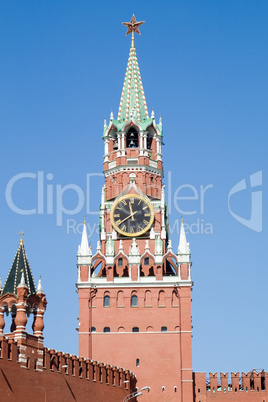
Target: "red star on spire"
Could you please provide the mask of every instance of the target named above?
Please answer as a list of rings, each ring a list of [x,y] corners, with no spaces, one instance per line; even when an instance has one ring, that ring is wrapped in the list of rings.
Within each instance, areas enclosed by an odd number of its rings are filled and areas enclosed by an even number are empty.
[[[146,21],[141,21],[137,22],[134,13],[130,22],[123,22],[122,24],[126,26],[128,29],[126,36],[131,33],[134,32],[135,32],[140,35],[141,35],[140,33],[139,26],[143,24]]]

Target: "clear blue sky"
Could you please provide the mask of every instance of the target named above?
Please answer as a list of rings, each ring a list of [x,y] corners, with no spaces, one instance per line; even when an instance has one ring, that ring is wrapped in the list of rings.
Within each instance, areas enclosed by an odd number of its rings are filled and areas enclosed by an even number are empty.
[[[136,47],[148,108],[154,108],[157,121],[162,116],[164,132],[164,166],[169,204],[172,244],[176,251],[179,239],[176,225],[183,213],[186,224],[190,226],[188,235],[193,261],[192,273],[194,284],[192,296],[193,336],[193,366],[195,371],[247,371],[253,368],[268,368],[268,351],[265,347],[268,328],[266,313],[268,309],[267,286],[268,279],[266,254],[267,240],[267,137],[268,1],[128,1],[42,0],[38,1],[0,0],[0,97],[1,171],[0,198],[2,235],[0,244],[2,281],[6,278],[19,242],[18,231],[23,230],[26,250],[36,283],[40,274],[49,304],[45,316],[45,346],[76,354],[78,350],[77,320],[78,314],[78,299],[75,287],[76,277],[76,251],[81,238],[77,227],[87,213],[87,222],[95,232],[89,239],[96,248],[98,216],[86,212],[98,211],[103,180],[100,176],[92,178],[87,195],[86,175],[101,173],[103,156],[103,118],[109,118],[111,109],[117,114],[130,45],[130,37],[125,37],[126,29],[120,22],[129,21],[134,11],[137,19],[147,21],[141,28],[142,37],[136,37]],[[56,204],[64,185],[77,185],[91,204],[70,215],[63,214],[61,227]],[[21,173],[23,177],[13,185],[12,199],[16,207],[26,210],[37,208],[37,171],[40,183],[44,173],[44,209],[42,213],[42,185],[39,189],[39,214],[21,215],[11,209],[5,195],[8,185],[14,176]],[[233,194],[229,203],[234,216],[250,220],[253,202],[251,228],[244,226],[228,211],[228,195],[233,186],[245,178],[246,189]],[[64,192],[63,203],[66,209],[76,208],[77,197],[73,190]],[[46,197],[50,190],[53,194],[53,213],[47,209]],[[250,175],[261,170],[263,174],[261,186],[259,173],[252,181],[254,188],[250,189]],[[260,190],[263,194],[262,232],[260,228]],[[174,200],[174,196],[193,196],[195,191],[196,200]],[[203,209],[200,186],[211,186],[205,193]],[[204,233],[202,226],[213,233]],[[32,175],[25,179],[25,172]]]

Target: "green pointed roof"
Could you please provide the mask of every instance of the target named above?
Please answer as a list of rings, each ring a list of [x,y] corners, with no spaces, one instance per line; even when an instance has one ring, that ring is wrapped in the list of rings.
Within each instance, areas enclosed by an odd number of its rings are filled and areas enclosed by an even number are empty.
[[[17,287],[20,284],[22,272],[23,270],[25,278],[25,283],[29,290],[29,295],[36,293],[36,289],[33,277],[27,257],[22,239],[21,240],[13,262],[9,272],[5,283],[1,295],[8,293],[11,293],[16,295]]]
[[[130,117],[130,113],[133,108],[135,109],[135,116],[137,121],[141,122],[149,118],[143,87],[135,48],[134,41],[134,32],[132,32],[132,38],[130,51],[128,61],[122,93],[119,107],[118,118],[119,121],[128,121]]]

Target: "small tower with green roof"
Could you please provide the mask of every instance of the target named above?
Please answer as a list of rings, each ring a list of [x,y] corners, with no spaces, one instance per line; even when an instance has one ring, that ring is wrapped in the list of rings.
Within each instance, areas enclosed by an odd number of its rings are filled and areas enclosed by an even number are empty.
[[[28,367],[29,360],[34,360],[35,367],[42,367],[42,358],[39,354],[43,347],[43,331],[44,327],[43,316],[45,312],[47,303],[46,298],[41,285],[41,278],[39,282],[37,289],[36,288],[28,259],[26,254],[22,237],[21,237],[19,245],[4,285],[1,289],[0,300],[0,337],[4,335],[16,341],[18,349],[18,358],[23,366]],[[11,313],[12,321],[11,326],[4,334],[5,322],[5,316],[7,316]],[[26,330],[26,325],[30,316],[34,317],[32,326],[33,334],[29,334]]]

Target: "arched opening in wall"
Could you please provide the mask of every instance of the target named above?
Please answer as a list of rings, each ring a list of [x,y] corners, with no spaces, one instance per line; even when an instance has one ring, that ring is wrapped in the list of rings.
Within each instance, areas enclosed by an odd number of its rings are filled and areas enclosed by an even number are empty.
[[[152,326],[148,326],[146,329],[146,332],[153,332],[153,327]]]
[[[162,326],[161,328],[161,332],[167,332],[167,327],[166,326]]]
[[[174,387],[174,391],[176,394],[177,390],[177,387],[175,385]]]
[[[39,359],[35,359],[34,362],[34,370],[36,371],[37,370],[38,360]]]
[[[11,302],[9,302],[9,305],[6,303],[3,304],[2,308],[4,311],[4,319],[5,325],[3,331],[4,334],[9,333],[15,331],[16,327],[15,325],[16,309],[16,302],[15,300]]]
[[[110,327],[104,327],[103,333],[104,332],[105,333],[109,333],[110,331]]]
[[[158,307],[166,307],[165,300],[165,293],[162,289],[160,292],[159,290],[158,301]]]
[[[127,148],[137,148],[139,146],[139,142],[138,133],[135,127],[132,126],[128,131],[127,134],[126,138],[127,144]]]
[[[106,277],[106,269],[105,265],[104,260],[97,257],[93,259],[92,264],[93,265],[91,269],[91,276],[94,277]]]
[[[153,138],[152,135],[147,134],[147,150],[151,150],[152,148],[152,142]]]
[[[118,291],[117,296],[117,307],[122,307],[120,308],[124,307],[124,295],[123,291]]]
[[[103,306],[106,307],[110,307],[110,297],[108,292],[105,292],[104,298],[103,301]]]
[[[138,296],[136,294],[132,294],[131,299],[131,307],[138,307]]]
[[[135,333],[139,332],[139,327],[133,327],[132,330],[132,332],[136,332]]]
[[[136,367],[139,367],[140,365],[140,361],[137,357],[136,362]]]
[[[116,151],[118,150],[118,136],[115,134],[113,138],[113,150]]]
[[[96,331],[96,327],[92,326],[91,329],[91,333],[97,332]]]
[[[179,307],[179,297],[178,290],[173,290],[172,295],[172,307]]]
[[[127,259],[122,256],[122,257],[117,258],[115,261],[115,270],[114,268],[115,273],[114,276],[119,277],[127,277],[129,276],[128,263]]]
[[[140,271],[140,276],[154,276],[154,271],[153,267],[154,263],[154,259],[149,257],[148,255],[141,260]]]
[[[163,271],[164,276],[174,276],[178,274],[178,271],[177,262],[175,258],[175,257],[168,255],[164,260],[163,269],[164,273]]]
[[[151,292],[150,290],[146,290],[145,293],[145,299],[144,303],[145,307],[152,307],[152,301]]]
[[[125,328],[122,326],[120,326],[117,331],[118,332],[125,332]]]
[[[179,326],[175,326],[174,330],[177,332],[179,332],[180,331],[180,327]]]

